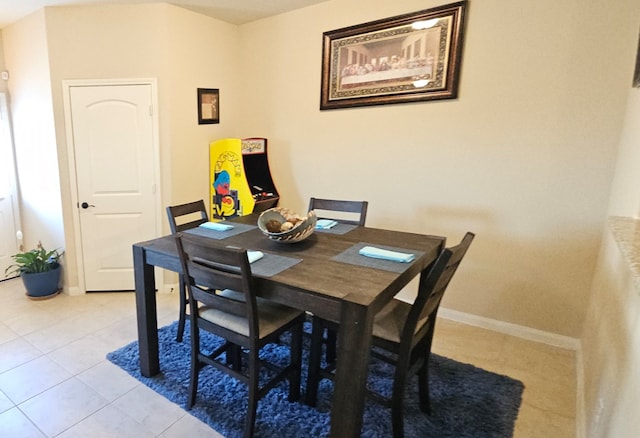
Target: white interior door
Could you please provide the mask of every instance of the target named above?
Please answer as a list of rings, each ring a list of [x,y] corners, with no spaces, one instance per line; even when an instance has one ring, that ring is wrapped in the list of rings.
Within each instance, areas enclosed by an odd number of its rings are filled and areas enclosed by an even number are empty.
[[[132,252],[132,244],[157,237],[156,161],[154,157],[157,152],[154,127],[153,92],[151,84],[132,84],[125,85],[69,86],[69,95],[78,202],[78,208],[85,290],[89,291],[120,290],[134,290],[134,283]]]
[[[0,280],[4,278],[4,273],[7,267],[13,263],[11,256],[19,251],[19,246],[20,242],[16,234],[20,227],[19,221],[17,193],[15,174],[15,166],[10,125],[6,97],[4,93],[0,93]]]

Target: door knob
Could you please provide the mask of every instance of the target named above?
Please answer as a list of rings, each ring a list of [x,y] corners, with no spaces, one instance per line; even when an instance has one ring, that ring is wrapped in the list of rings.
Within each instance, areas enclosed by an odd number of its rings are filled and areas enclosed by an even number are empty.
[[[82,202],[81,207],[84,209],[86,209],[90,207],[95,207],[95,205],[89,204],[86,202]]]

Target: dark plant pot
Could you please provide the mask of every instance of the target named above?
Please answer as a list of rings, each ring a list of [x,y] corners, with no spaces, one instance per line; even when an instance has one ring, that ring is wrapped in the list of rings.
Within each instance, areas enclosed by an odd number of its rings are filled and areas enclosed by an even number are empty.
[[[53,296],[57,294],[59,290],[59,284],[61,272],[60,266],[58,266],[50,271],[38,273],[23,274],[21,277],[27,292],[27,296],[35,298],[41,298]]]

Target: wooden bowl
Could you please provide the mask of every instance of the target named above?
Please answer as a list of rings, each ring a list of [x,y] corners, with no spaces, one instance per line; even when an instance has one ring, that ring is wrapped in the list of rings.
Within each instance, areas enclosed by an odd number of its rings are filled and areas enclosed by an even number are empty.
[[[282,243],[294,243],[302,241],[311,235],[315,228],[317,218],[314,211],[309,212],[307,216],[302,221],[297,223],[292,229],[284,232],[270,232],[267,228],[267,223],[271,221],[277,221],[282,224],[286,221],[286,217],[281,213],[282,209],[278,207],[263,211],[259,217],[257,224],[262,233],[271,240]]]

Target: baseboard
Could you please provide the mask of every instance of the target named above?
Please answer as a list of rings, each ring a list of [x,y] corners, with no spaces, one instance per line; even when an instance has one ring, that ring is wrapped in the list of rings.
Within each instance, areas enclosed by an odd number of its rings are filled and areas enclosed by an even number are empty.
[[[85,291],[76,286],[72,287],[64,286],[62,292],[64,294],[71,296],[79,296],[85,294]]]
[[[444,308],[441,307],[438,312],[438,316],[442,318],[455,321],[477,327],[486,329],[532,341],[556,347],[576,351],[576,438],[584,438],[586,433],[584,393],[584,373],[581,343],[579,339],[569,337],[492,319]]]
[[[470,314],[441,307],[438,312],[438,316],[447,319],[490,330],[549,345],[556,347],[577,351],[580,347],[580,342],[578,339],[539,330],[510,323]]]

